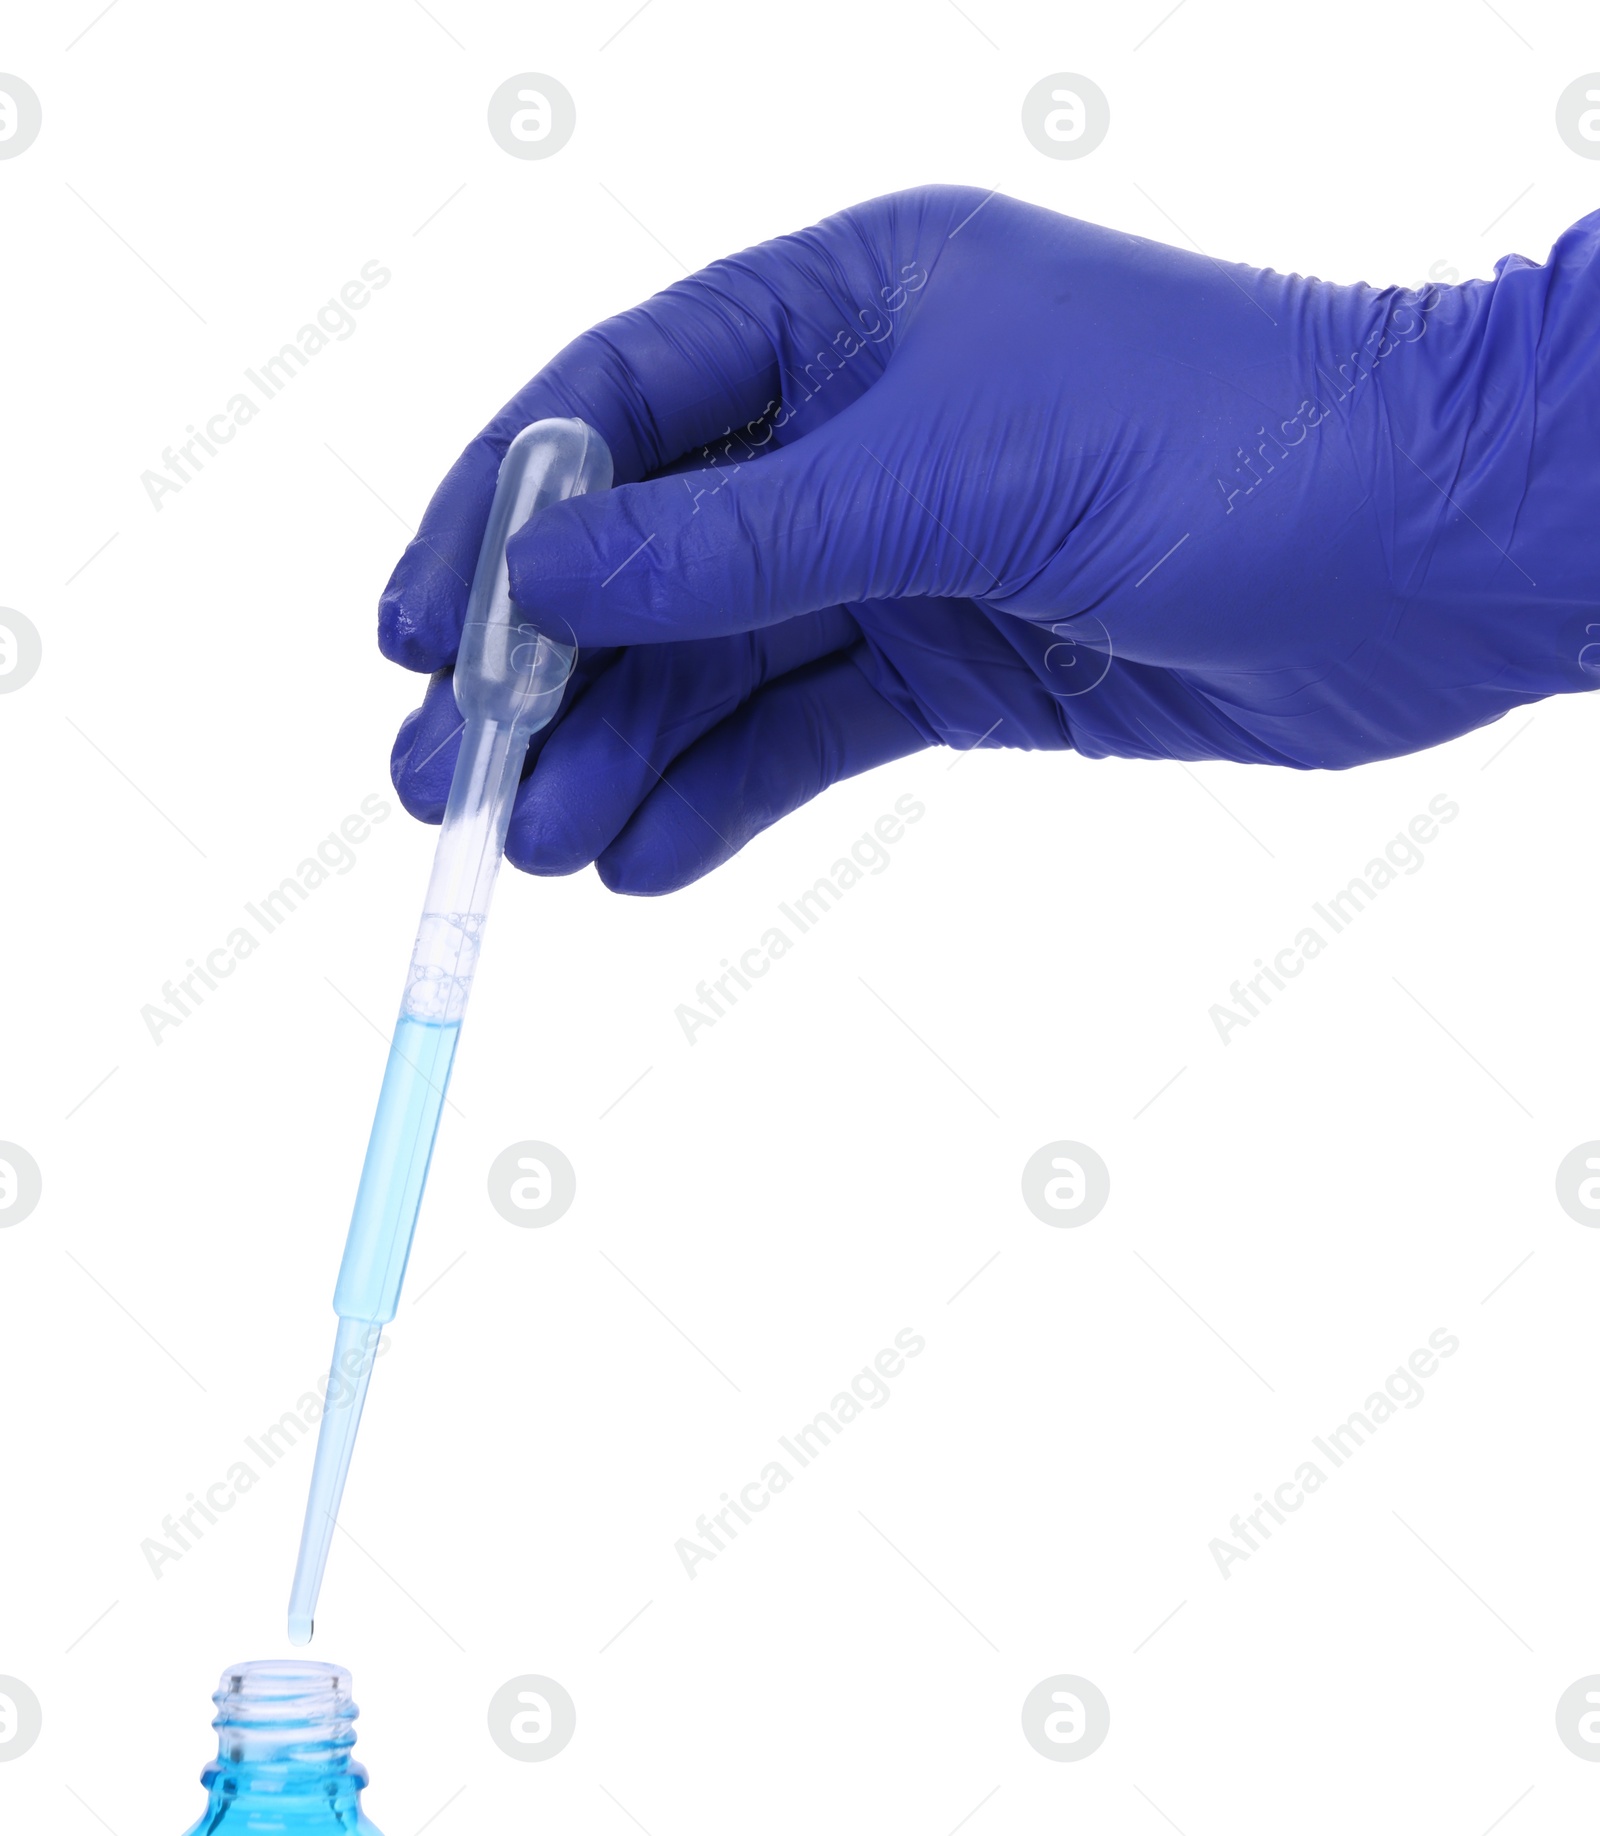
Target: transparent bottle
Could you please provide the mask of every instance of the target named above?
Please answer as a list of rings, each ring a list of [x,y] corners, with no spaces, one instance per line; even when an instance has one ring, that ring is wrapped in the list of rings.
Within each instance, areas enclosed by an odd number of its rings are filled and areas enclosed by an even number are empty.
[[[210,1795],[206,1811],[187,1836],[381,1836],[362,1811],[359,1797],[369,1775],[351,1756],[356,1715],[349,1673],[333,1665],[301,1660],[268,1660],[237,1665],[224,1672],[212,1700],[217,1704],[218,1754],[200,1776]]]

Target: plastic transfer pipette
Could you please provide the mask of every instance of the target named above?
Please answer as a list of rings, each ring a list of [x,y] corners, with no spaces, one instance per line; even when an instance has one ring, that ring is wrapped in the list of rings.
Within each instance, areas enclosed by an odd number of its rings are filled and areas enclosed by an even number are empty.
[[[326,1411],[323,1415],[289,1611],[288,1638],[298,1646],[312,1637],[315,1609],[381,1331],[396,1311],[444,1097],[529,739],[555,715],[576,651],[522,620],[510,601],[505,554],[507,538],[544,504],[611,485],[611,457],[600,435],[580,421],[548,418],[518,434],[505,453],[475,570],[454,675],[454,692],[463,723],[461,744],[333,1298],[338,1323]]]

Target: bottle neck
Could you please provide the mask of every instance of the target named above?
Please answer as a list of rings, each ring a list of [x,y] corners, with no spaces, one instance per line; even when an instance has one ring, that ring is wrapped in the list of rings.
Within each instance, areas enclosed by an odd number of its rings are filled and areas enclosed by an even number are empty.
[[[215,1805],[227,1801],[270,1799],[288,1810],[294,1801],[336,1808],[354,1807],[368,1774],[352,1756],[358,1710],[352,1696],[350,1675],[336,1666],[300,1660],[275,1660],[238,1665],[225,1672],[213,1697],[219,1711],[212,1724],[218,1733],[218,1754],[201,1775]]]

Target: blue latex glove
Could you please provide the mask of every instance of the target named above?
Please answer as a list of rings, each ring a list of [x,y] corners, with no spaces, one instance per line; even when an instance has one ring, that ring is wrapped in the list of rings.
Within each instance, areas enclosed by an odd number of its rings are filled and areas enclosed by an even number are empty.
[[[501,450],[519,427],[545,415],[581,416],[611,445],[620,489],[544,509],[509,546],[512,594],[534,620],[577,636],[584,658],[518,797],[506,853],[528,871],[565,874],[593,861],[614,890],[656,894],[690,882],[833,782],[934,743],[1340,768],[1430,746],[1547,694],[1596,687],[1600,630],[1600,212],[1565,233],[1543,267],[1508,257],[1491,283],[1382,291],[1226,264],[974,190],[934,187],[879,199],[710,267],[575,340],[471,444],[438,491],[381,602],[383,652],[412,669],[448,670]],[[438,821],[456,754],[449,678],[441,673],[399,735],[391,769],[406,808]]]

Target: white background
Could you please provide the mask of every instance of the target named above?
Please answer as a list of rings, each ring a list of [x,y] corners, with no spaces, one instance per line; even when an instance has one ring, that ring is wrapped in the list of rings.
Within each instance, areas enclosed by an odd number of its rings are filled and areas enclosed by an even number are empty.
[[[1557,1208],[1555,1166],[1600,1129],[1594,1089],[1594,708],[1571,699],[1418,757],[1341,776],[932,752],[834,790],[704,883],[665,901],[618,900],[594,879],[504,879],[391,1351],[378,1369],[312,1651],[354,1670],[372,1817],[384,1831],[926,1831],[1302,1829],[1587,1828],[1600,1779],[1555,1737],[1556,1697],[1600,1665],[1594,1449],[1600,1239]],[[0,707],[5,1008],[0,1130],[42,1165],[43,1203],[0,1239],[0,1666],[42,1699],[44,1736],[0,1777],[7,1831],[172,1836],[198,1813],[211,1690],[224,1663],[277,1653],[311,1457],[297,1447],[158,1582],[139,1546],[312,1385],[331,1348],[330,1294],[385,1047],[422,890],[433,836],[395,810],[336,877],[159,1048],[139,1009],[374,791],[418,682],[378,658],[374,605],[407,530],[465,438],[577,331],[715,257],[876,194],[934,179],[966,182],[1232,259],[1381,284],[1533,256],[1595,203],[1599,173],[1556,136],[1555,96],[1600,59],[1577,9],[1524,1],[1290,7],[1209,0],[1143,6],[1047,8],[985,0],[768,7],[704,0],[531,9],[471,0],[235,8],[128,1],[83,3],[12,10],[0,60],[43,98],[42,137],[0,172],[4,331],[0,597],[43,631],[44,668]],[[1461,807],[1425,857],[1247,1030],[1220,1044],[1206,1010],[1441,792]],[[863,1419],[691,1583],[673,1546],[905,1326],[928,1346]],[[687,1045],[673,1009],[907,792],[928,814],[726,1020]],[[334,345],[157,514],[138,478],[373,258],[394,278]],[[1223,1581],[1207,1547],[1440,1326],[1460,1352],[1271,1542]],[[577,1738],[551,1763],[516,1765],[487,1738],[489,1696],[523,1671],[557,1677],[578,1703]],[[1110,1739],[1084,1764],[1047,1764],[1021,1738],[1022,1697],[1058,1671],[1090,1677],[1111,1702]],[[1111,1203],[1083,1230],[1047,1229],[1021,1203],[1023,1162],[1060,1137],[1090,1142],[1112,1169]],[[509,159],[485,129],[489,93],[520,70],[554,74],[577,99],[577,134],[554,159]],[[1088,159],[1049,161],[1021,133],[1022,95],[1060,70],[1090,75],[1111,98],[1112,132]],[[579,1197],[550,1229],[513,1229],[487,1202],[488,1163],[529,1136],[571,1156]]]

